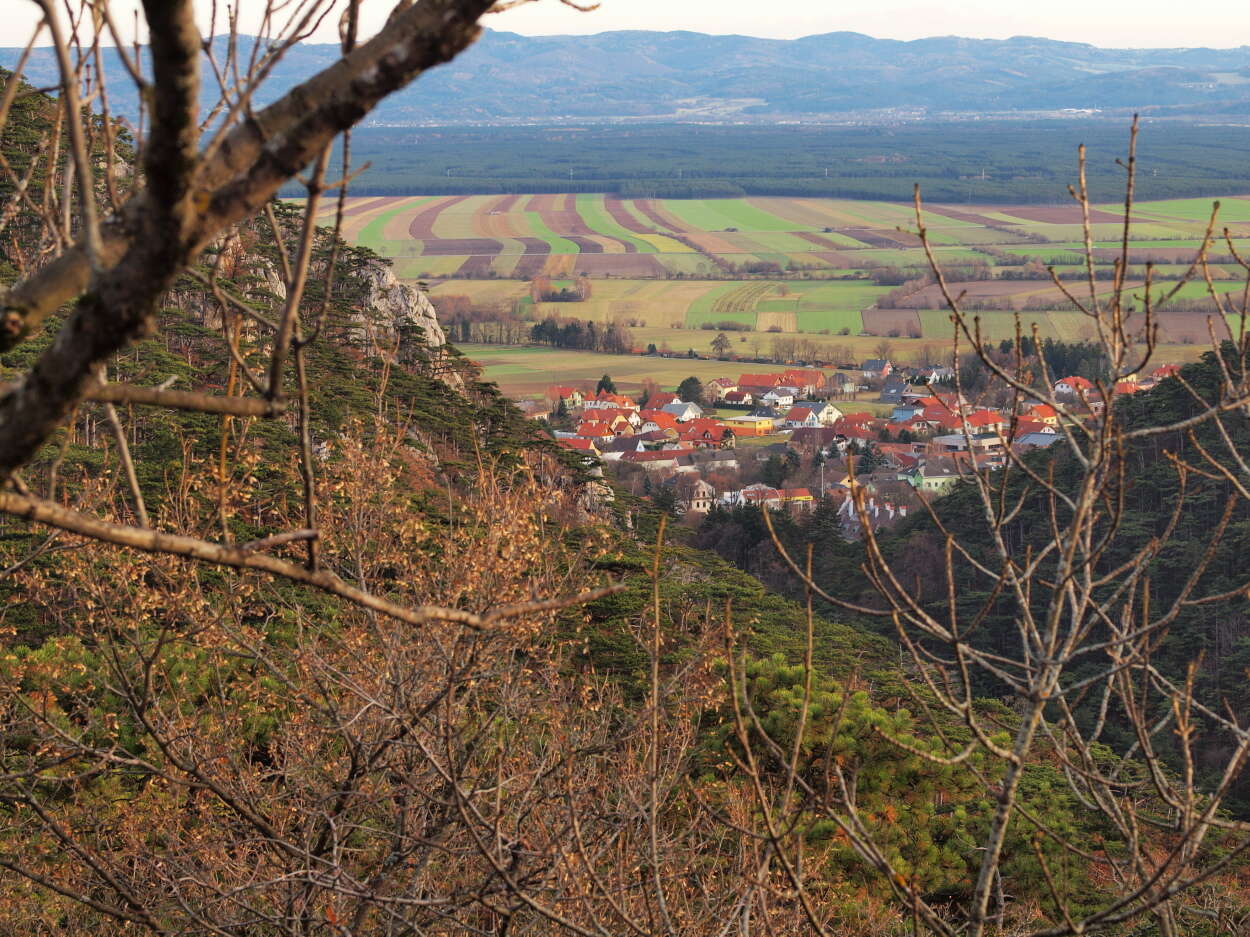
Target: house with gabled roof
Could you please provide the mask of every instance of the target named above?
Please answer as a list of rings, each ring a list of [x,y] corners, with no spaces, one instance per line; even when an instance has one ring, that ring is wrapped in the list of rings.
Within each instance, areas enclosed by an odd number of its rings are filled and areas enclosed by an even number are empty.
[[[1079,376],[1068,376],[1056,382],[1053,389],[1056,394],[1078,395],[1092,393],[1095,385],[1089,380]]]
[[[681,455],[689,455],[690,450],[685,449],[625,452],[621,457],[621,463],[637,465],[646,471],[677,470]]]
[[[664,405],[661,409],[665,412],[669,413],[675,416],[679,423],[689,421],[697,418],[703,416],[703,410],[696,404],[679,400]]]
[[[787,489],[779,489],[783,505],[799,511],[811,510],[815,505],[815,498],[810,490],[805,487]]]
[[[622,419],[631,427],[635,429],[641,425],[642,421],[638,411],[632,408],[603,407],[593,410],[586,414],[587,418],[591,418],[615,424],[618,419]]]
[[[664,480],[663,486],[672,490],[675,496],[675,507],[678,514],[695,513],[708,513],[715,503],[716,491],[712,485],[692,473],[683,473]]]
[[[618,437],[609,424],[595,421],[589,421],[579,424],[576,430],[577,437],[595,440],[598,444],[606,443]]]
[[[754,403],[754,395],[749,391],[738,388],[730,391],[725,394],[723,398],[723,403],[734,406],[752,406]]]
[[[635,436],[620,436],[598,446],[602,458],[605,462],[614,461],[619,461],[626,452],[640,452],[645,451],[644,443],[641,437]]]
[[[780,491],[762,483],[755,483],[738,490],[726,492],[720,496],[720,502],[730,507],[764,505],[770,507],[779,508],[782,504],[782,496]]]
[[[770,435],[775,431],[776,423],[775,417],[751,413],[742,415],[727,417],[721,421],[724,426],[733,430],[735,436],[749,437]]]
[[[918,467],[905,475],[906,480],[912,484],[917,491],[932,496],[941,496],[953,489],[962,476],[954,460],[937,457],[928,457]]]
[[[825,388],[826,380],[824,373],[816,369],[794,368],[783,372],[784,385],[795,387],[801,395],[808,396]]]
[[[583,405],[584,396],[580,390],[571,386],[553,385],[547,389],[545,397],[557,405],[562,401],[570,408]]]
[[[894,368],[893,364],[887,359],[869,359],[862,364],[861,369],[862,373],[865,378],[876,379],[882,379],[887,377],[893,372]]]
[[[794,404],[794,392],[793,388],[783,387],[778,387],[768,391],[759,398],[762,403],[775,408],[788,408]]]
[[[911,386],[906,380],[895,374],[885,378],[878,400],[880,402],[897,404],[902,402],[905,394],[909,391]]]
[[[710,398],[716,400],[723,400],[727,394],[738,389],[738,384],[730,378],[720,377],[711,380],[704,384],[704,392]]]
[[[688,423],[679,436],[680,442],[693,448],[719,448],[733,445],[734,437],[732,431],[723,426],[718,424],[710,426],[696,426]]]
[[[795,404],[786,413],[783,418],[784,424],[787,428],[796,429],[803,427],[815,428],[821,425],[814,405]]]
[[[1031,434],[1049,434],[1053,435],[1057,433],[1055,426],[1041,421],[1029,418],[1021,418],[1016,421],[1013,442],[1018,440],[1022,437]]]
[[[604,408],[635,409],[635,403],[631,398],[621,395],[610,393],[606,391],[600,391],[594,398],[586,399],[583,404],[583,409],[587,410]]]
[[[971,432],[976,434],[989,433],[1003,433],[1010,422],[998,411],[986,409],[979,409],[967,414],[964,418]]]
[[[740,376],[737,386],[741,388],[772,388],[786,384],[784,373],[760,374],[744,374]]]
[[[660,430],[677,430],[677,418],[674,414],[661,410],[646,409],[640,412],[641,423],[638,430],[643,433],[648,433]]]
[[[1053,426],[1058,424],[1058,414],[1054,407],[1048,404],[1042,403],[1035,403],[1025,406],[1024,411],[1030,419],[1038,421]]]
[[[591,457],[597,458],[600,453],[593,439],[574,437],[569,438],[561,438],[556,440],[557,444],[561,447],[585,454]]]

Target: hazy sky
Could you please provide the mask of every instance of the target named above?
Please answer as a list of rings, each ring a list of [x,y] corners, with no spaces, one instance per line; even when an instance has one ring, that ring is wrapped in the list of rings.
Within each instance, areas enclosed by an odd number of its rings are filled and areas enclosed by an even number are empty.
[[[582,14],[554,0],[539,0],[485,19],[490,28],[532,34],[590,33],[618,29],[675,29],[786,38],[847,29],[878,37],[903,39],[951,35],[990,38],[1030,35],[1117,47],[1234,46],[1250,45],[1250,4],[1245,0],[1191,0],[1179,5],[1173,0],[1054,0],[1041,4],[995,0],[964,0],[946,3],[885,0],[852,3],[835,0],[603,0],[599,10]],[[6,12],[0,20],[0,45],[24,45],[35,17],[31,0],[0,0]],[[375,29],[381,25],[394,0],[364,0],[365,27]],[[239,0],[245,13],[263,0]],[[327,27],[317,38],[333,42],[335,31]],[[114,8],[125,8],[133,0],[114,0]],[[207,11],[209,0],[197,0]]]

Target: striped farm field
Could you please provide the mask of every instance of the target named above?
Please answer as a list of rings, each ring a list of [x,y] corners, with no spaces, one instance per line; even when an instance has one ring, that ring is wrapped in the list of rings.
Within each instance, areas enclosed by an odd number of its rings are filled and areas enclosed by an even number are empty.
[[[518,193],[482,195],[361,196],[347,199],[341,228],[346,239],[391,259],[400,278],[431,281],[433,295],[466,295],[476,303],[498,304],[525,316],[550,315],[632,323],[637,335],[734,323],[751,331],[735,333],[734,341],[776,330],[846,338],[895,337],[947,338],[946,317],[937,290],[877,303],[895,284],[928,274],[928,260],[917,234],[912,204],[773,196],[709,199],[624,198],[611,194]],[[933,254],[944,268],[975,268],[970,276],[955,269],[951,278],[977,305],[988,334],[1008,336],[1014,328],[1013,309],[1033,317],[1045,336],[1080,338],[1085,327],[1075,313],[1053,310],[1057,293],[1041,268],[1055,263],[1068,272],[1078,271],[1085,242],[1081,211],[1076,204],[926,204],[924,218]],[[1155,263],[1157,277],[1175,279],[1197,251],[1211,210],[1211,199],[1178,199],[1135,204],[1131,219],[1130,264]],[[1109,268],[1122,249],[1123,206],[1099,204],[1089,212],[1096,265]],[[530,280],[538,275],[561,281],[584,276],[592,282],[591,297],[580,303],[525,305]],[[1228,227],[1240,254],[1250,256],[1250,196],[1222,198],[1218,230]],[[1198,309],[1188,304],[1161,319],[1165,340],[1190,341],[1197,327]],[[1232,290],[1241,279],[1222,241],[1212,246],[1212,273],[1220,290]],[[331,198],[321,204],[319,220],[332,222],[338,203]],[[1202,301],[1203,285],[1187,286],[1178,299]]]

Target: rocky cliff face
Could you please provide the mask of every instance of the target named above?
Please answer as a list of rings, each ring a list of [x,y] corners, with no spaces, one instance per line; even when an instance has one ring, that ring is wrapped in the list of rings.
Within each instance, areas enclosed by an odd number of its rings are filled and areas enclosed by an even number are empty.
[[[445,334],[438,321],[436,311],[427,296],[419,290],[398,280],[390,266],[380,262],[372,262],[360,267],[359,275],[368,287],[366,307],[369,311],[368,321],[384,333],[374,338],[384,344],[387,339],[403,341],[406,334],[415,339],[412,329],[417,328],[422,331],[423,344],[434,351],[446,345]],[[357,337],[367,341],[368,324],[362,316]]]
[[[350,331],[352,341],[372,345],[381,354],[394,354],[402,364],[429,367],[446,383],[457,389],[464,389],[464,379],[446,353],[446,336],[438,320],[435,308],[424,292],[399,280],[389,265],[378,260],[362,265],[357,274],[366,287],[359,316],[354,318]]]
[[[346,282],[340,279],[336,292],[348,298],[321,340],[342,341],[371,353],[387,357],[403,365],[431,371],[455,389],[463,389],[466,380],[447,351],[447,340],[432,303],[422,291],[399,280],[389,265],[380,259],[371,259],[351,266]],[[276,314],[288,294],[274,261],[246,245],[235,232],[222,241],[217,269],[221,276],[231,279],[242,297]],[[170,301],[205,327],[216,329],[221,326],[221,310],[206,291],[193,285],[175,292]]]

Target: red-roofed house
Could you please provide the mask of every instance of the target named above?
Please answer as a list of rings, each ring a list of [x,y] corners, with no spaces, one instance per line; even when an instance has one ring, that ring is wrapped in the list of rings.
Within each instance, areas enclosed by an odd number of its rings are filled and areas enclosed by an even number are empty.
[[[711,399],[720,400],[725,398],[726,394],[737,389],[738,385],[731,379],[723,377],[713,379],[704,385],[705,392]]]
[[[698,427],[689,426],[680,433],[679,438],[681,443],[697,448],[722,448],[728,443],[734,442],[732,434],[726,439],[726,428],[720,425]]]
[[[640,414],[642,421],[640,427],[641,431],[645,433],[660,430],[676,430],[678,422],[675,415],[662,410],[645,409]]]
[[[810,490],[805,487],[790,489],[780,489],[782,503],[795,509],[802,510],[810,510],[815,504],[815,500]]]
[[[782,375],[785,386],[791,386],[799,389],[802,395],[806,396],[824,388],[825,384],[825,376],[820,370],[796,368],[786,370]]]
[[[1150,377],[1156,381],[1160,381],[1179,374],[1180,366],[1175,364],[1167,364],[1155,368],[1151,373]]]
[[[1060,394],[1068,394],[1072,395],[1087,394],[1093,391],[1094,385],[1088,380],[1082,377],[1076,376],[1070,376],[1062,379],[1054,384],[1054,392]]]
[[[596,457],[600,454],[594,440],[586,438],[564,438],[557,440],[557,444],[564,448],[588,454]]]
[[[605,391],[601,391],[593,398],[585,400],[583,405],[584,409],[595,409],[608,408],[631,409],[635,406],[635,402],[630,398]]]
[[[739,388],[748,387],[771,388],[786,385],[785,373],[776,373],[772,374],[741,374],[738,383]]]
[[[1026,412],[1030,418],[1052,426],[1058,424],[1058,415],[1056,411],[1052,406],[1042,403],[1036,403],[1026,407]]]
[[[1001,433],[1007,428],[1008,422],[999,411],[981,409],[967,414],[966,419],[970,431],[974,433]],[[958,425],[962,428],[962,422]]]
[[[1057,429],[1052,425],[1038,420],[1022,418],[1016,423],[1014,440],[1027,435],[1040,433],[1049,434],[1055,434]]]
[[[793,429],[804,427],[817,427],[821,425],[815,406],[793,405],[784,416],[784,426]]]
[[[680,399],[676,393],[657,391],[648,397],[646,403],[646,408],[651,410],[660,409],[675,402],[680,402]]]
[[[723,399],[726,404],[746,406],[751,406],[754,402],[754,397],[751,392],[737,389],[726,393]]]
[[[589,439],[607,441],[615,438],[616,434],[607,422],[589,421],[580,424],[576,431],[578,437]]]
[[[557,385],[553,385],[547,389],[545,397],[557,406],[560,401],[564,401],[567,407],[581,406],[584,398],[581,391],[573,387]]]
[[[597,420],[611,423],[616,428],[618,421],[623,421],[632,428],[636,429],[641,425],[642,419],[637,410],[612,407],[604,407],[592,410],[589,416]]]

